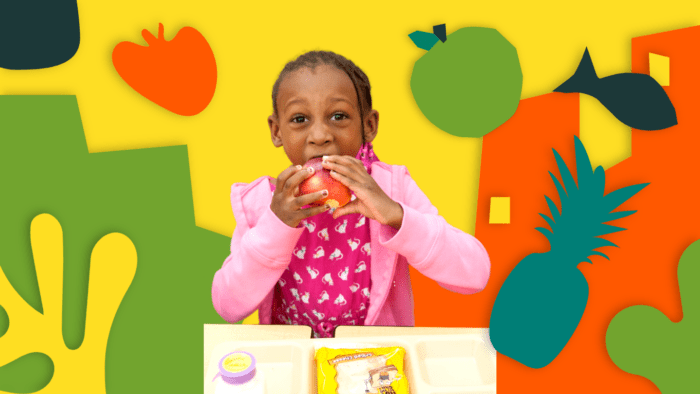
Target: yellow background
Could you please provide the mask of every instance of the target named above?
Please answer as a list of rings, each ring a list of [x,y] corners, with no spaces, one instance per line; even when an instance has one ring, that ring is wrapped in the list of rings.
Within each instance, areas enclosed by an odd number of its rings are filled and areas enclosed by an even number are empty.
[[[289,164],[283,151],[272,146],[266,120],[271,111],[271,87],[284,64],[304,52],[315,49],[332,50],[356,62],[371,79],[374,107],[380,112],[379,133],[374,145],[378,156],[387,163],[407,165],[414,178],[448,222],[473,234],[477,199],[481,140],[452,137],[433,126],[422,114],[413,100],[409,84],[413,63],[424,54],[407,36],[416,29],[431,32],[433,25],[445,23],[448,34],[464,26],[496,27],[517,49],[524,77],[522,99],[549,93],[574,72],[587,46],[600,77],[630,70],[631,38],[698,25],[700,6],[688,1],[615,2],[610,0],[566,3],[560,1],[526,2],[405,1],[401,2],[359,1],[350,2],[236,1],[159,1],[123,0],[119,1],[78,1],[81,29],[81,45],[74,58],[62,65],[44,70],[16,71],[0,69],[0,94],[77,95],[89,151],[94,152],[188,144],[196,225],[231,237],[235,225],[228,196],[233,182],[249,182],[262,175],[276,175]],[[203,34],[214,51],[218,69],[218,82],[215,96],[207,109],[192,118],[175,115],[140,96],[121,79],[110,62],[112,50],[121,40],[145,44],[140,31],[145,28],[157,35],[158,23],[164,23],[166,39],[172,39],[180,28],[191,25]],[[629,129],[620,124],[594,99],[583,96],[581,103],[582,138],[594,164],[609,167],[630,155]]]
[[[90,152],[188,144],[196,221],[197,226],[230,236],[235,226],[229,202],[230,185],[235,182],[248,182],[262,175],[276,176],[289,163],[282,150],[273,148],[265,119],[271,112],[271,87],[283,65],[305,51],[316,49],[331,50],[350,58],[369,75],[375,108],[380,112],[379,132],[374,148],[384,162],[406,165],[418,183],[449,223],[473,234],[480,158],[481,140],[454,137],[439,130],[424,117],[413,100],[409,84],[413,63],[425,53],[411,42],[407,35],[416,30],[431,31],[434,24],[446,23],[448,34],[464,26],[496,27],[517,49],[524,76],[522,99],[550,92],[573,73],[587,45],[600,77],[630,70],[630,41],[632,37],[697,25],[700,6],[681,1],[631,2],[592,1],[564,6],[558,1],[538,2],[391,2],[361,1],[341,3],[315,2],[144,1],[127,0],[116,2],[78,1],[82,41],[75,57],[63,65],[44,70],[16,71],[0,69],[0,94],[76,94]],[[172,39],[179,29],[189,25],[200,31],[211,45],[217,61],[218,81],[215,96],[207,109],[192,118],[175,115],[145,99],[123,82],[111,64],[111,53],[117,42],[130,41],[145,45],[140,31],[145,28],[157,35],[158,23],[164,23],[166,39]],[[630,155],[629,129],[617,124],[593,98],[581,115],[588,123],[581,134],[594,163],[608,167]],[[594,127],[598,121],[611,126],[604,128]]]

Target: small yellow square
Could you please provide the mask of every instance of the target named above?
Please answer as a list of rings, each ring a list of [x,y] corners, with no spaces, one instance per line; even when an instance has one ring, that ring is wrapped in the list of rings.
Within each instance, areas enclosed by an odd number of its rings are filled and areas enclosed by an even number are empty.
[[[510,224],[510,197],[492,197],[491,200],[490,207],[489,224]]]
[[[653,53],[649,53],[650,76],[654,78],[661,86],[670,86],[670,58],[665,56],[659,55]]]

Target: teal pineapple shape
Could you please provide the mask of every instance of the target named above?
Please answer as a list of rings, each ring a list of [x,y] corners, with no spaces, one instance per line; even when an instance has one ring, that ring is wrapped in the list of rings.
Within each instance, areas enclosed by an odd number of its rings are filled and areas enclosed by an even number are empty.
[[[550,229],[541,227],[537,228],[549,241],[550,251],[543,253],[532,253],[519,262],[506,279],[496,298],[490,320],[490,333],[491,341],[497,351],[533,368],[541,368],[552,362],[564,347],[576,329],[586,307],[588,296],[588,283],[576,266],[581,262],[591,262],[590,255],[607,256],[596,249],[606,246],[618,246],[600,236],[624,230],[606,223],[631,215],[637,211],[612,212],[649,183],[627,186],[604,195],[605,185],[605,171],[600,165],[594,171],[586,151],[579,138],[574,136],[575,147],[577,182],[558,151],[553,150],[562,181],[549,172],[558,192],[561,211],[549,197],[545,196],[552,217],[540,214],[549,224]]]

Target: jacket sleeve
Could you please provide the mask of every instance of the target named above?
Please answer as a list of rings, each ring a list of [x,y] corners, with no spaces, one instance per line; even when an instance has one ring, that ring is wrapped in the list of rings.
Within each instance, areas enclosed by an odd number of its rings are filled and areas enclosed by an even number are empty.
[[[406,257],[408,263],[424,275],[436,281],[444,288],[462,294],[476,293],[484,289],[490,276],[490,260],[487,252],[480,241],[473,236],[448,224],[443,217],[439,216],[436,209],[404,168],[404,173],[402,185],[403,193],[403,201],[397,201],[403,208],[403,220],[399,231],[387,225],[380,226],[379,241],[382,245]]]
[[[264,299],[274,287],[279,278],[290,263],[293,249],[304,228],[291,228],[280,220],[267,206],[256,222],[252,224],[248,223],[240,205],[241,199],[236,194],[241,194],[234,185],[232,192],[232,202],[237,223],[231,242],[231,252],[224,262],[222,268],[215,273],[212,288],[212,301],[215,309],[224,320],[233,323],[241,320],[256,310]]]

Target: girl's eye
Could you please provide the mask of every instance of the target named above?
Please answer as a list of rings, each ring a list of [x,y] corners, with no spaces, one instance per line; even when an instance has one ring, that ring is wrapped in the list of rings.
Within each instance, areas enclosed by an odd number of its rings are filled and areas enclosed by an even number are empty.
[[[332,119],[338,121],[343,120],[347,118],[347,115],[346,115],[342,113],[337,113],[332,116]]]
[[[292,118],[292,122],[295,123],[300,123],[304,122],[305,118],[305,117],[301,115],[297,115]]]

